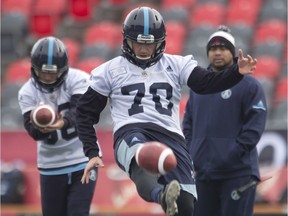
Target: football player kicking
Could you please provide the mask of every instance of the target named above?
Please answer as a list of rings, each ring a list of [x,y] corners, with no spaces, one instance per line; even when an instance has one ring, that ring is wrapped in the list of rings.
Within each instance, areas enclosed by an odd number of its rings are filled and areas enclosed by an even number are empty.
[[[202,94],[222,91],[233,86],[243,78],[243,74],[251,74],[255,69],[257,61],[250,56],[244,58],[241,49],[239,53],[239,62],[225,71],[217,73],[210,73],[197,65],[197,61],[190,55],[184,57],[168,54],[164,54],[166,31],[163,19],[159,12],[154,9],[146,7],[141,7],[133,10],[127,15],[123,25],[123,36],[122,55],[113,59],[94,69],[92,73],[90,86],[87,91],[80,99],[77,106],[77,128],[80,140],[84,143],[84,152],[90,159],[82,178],[83,183],[89,183],[89,171],[96,166],[104,166],[97,142],[95,131],[93,126],[98,123],[101,112],[109,99],[114,128],[114,153],[116,161],[120,168],[124,170],[135,184],[139,194],[145,201],[159,203],[168,216],[178,215],[183,216],[193,216],[194,204],[197,195],[193,173],[192,161],[186,148],[183,134],[181,130],[179,115],[179,106],[182,85],[187,85],[194,91]],[[177,160],[177,167],[171,172],[165,175],[152,175],[139,167],[135,161],[134,155],[138,146],[149,141],[158,141],[167,145],[173,150]]]

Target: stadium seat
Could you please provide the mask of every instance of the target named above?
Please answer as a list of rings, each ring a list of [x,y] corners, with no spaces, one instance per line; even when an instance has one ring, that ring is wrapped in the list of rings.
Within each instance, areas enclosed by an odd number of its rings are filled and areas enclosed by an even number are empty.
[[[244,23],[239,23],[241,24],[230,24],[228,27],[230,28],[232,36],[233,35],[237,44],[237,38],[242,38],[242,40],[249,41],[249,45],[254,32],[253,27]]]
[[[287,75],[287,69],[288,71],[287,62],[287,55],[285,59],[285,55],[284,57],[284,62],[282,63],[281,70],[279,76],[279,78],[286,77]]]
[[[121,17],[121,20],[117,20],[120,21],[122,23],[123,23],[126,17],[131,11],[132,10],[136,8],[144,6],[147,7],[153,8],[159,11],[159,12],[163,9],[165,8],[158,7],[160,6],[152,1],[144,1],[146,2],[140,1],[134,1],[134,3],[123,9]]]
[[[185,23],[185,24],[188,23],[189,19],[188,11],[187,9],[183,7],[178,6],[176,7],[163,9],[161,12],[162,15],[164,20],[167,22],[170,21],[175,21]]]
[[[104,59],[100,57],[91,57],[89,58],[83,59],[78,61],[75,66],[76,68],[84,71],[88,73],[89,75],[91,71],[98,66],[105,62],[105,59]]]
[[[50,35],[54,35],[55,33],[55,29],[62,19],[64,14],[66,11],[66,1],[52,0],[36,0],[35,4],[31,13],[30,20],[30,29],[32,36],[37,38]]]
[[[1,129],[5,128],[7,130],[12,130],[19,129],[19,125],[23,126],[23,119],[20,108],[18,102],[18,92],[20,89],[23,83],[17,83],[13,82],[15,83],[5,83],[2,85],[1,92]]]
[[[230,1],[230,2],[227,8],[226,21],[227,25],[231,25],[236,24],[234,25],[240,24],[244,24],[252,26],[254,26],[257,21],[258,16],[260,9],[261,2],[259,0],[255,1],[244,0],[241,0],[237,1]]]
[[[195,9],[191,10],[189,19],[190,21],[190,25],[191,27],[195,27],[201,25],[210,25],[216,27],[224,23],[225,9],[226,7],[221,4],[212,2],[204,4],[201,5],[197,4]]]
[[[161,8],[165,9],[170,8],[179,7],[177,6],[183,7],[189,10],[191,10],[195,4],[196,4],[197,0],[176,0],[178,1],[172,0],[162,0],[161,3]]]
[[[35,12],[49,13],[55,15],[63,15],[65,12],[66,14],[67,0],[35,0],[35,4],[33,8],[34,12],[37,11]]]
[[[235,55],[238,56],[238,49],[242,49],[242,50],[244,53],[244,55],[250,54],[251,52],[250,40],[239,37],[236,36],[235,39]]]
[[[214,3],[218,3],[223,5],[226,6],[229,1],[230,0],[213,0],[213,2]],[[211,0],[197,0],[197,4],[199,5],[208,3],[212,2]]]
[[[16,60],[9,64],[6,70],[4,79],[4,83],[23,83],[27,81],[30,77],[30,73],[31,63],[29,58],[22,58],[24,59],[20,59]]]
[[[33,0],[20,0],[22,1],[16,0],[2,0],[1,3],[2,8],[1,9],[1,13],[12,13],[17,12],[21,13],[27,17],[29,17],[32,9],[32,4]]]
[[[100,57],[104,59],[108,60],[109,57],[111,53],[112,49],[112,48],[107,45],[106,43],[99,42],[97,43],[91,44],[87,44],[83,45],[80,51],[79,58],[81,60],[92,57]]]
[[[277,58],[269,56],[261,56],[256,59],[258,60],[257,62],[256,71],[255,69],[254,76],[257,77],[264,77],[269,79],[276,80],[277,76],[280,74],[281,64],[279,60]]]
[[[274,96],[275,100],[276,101],[281,101],[286,99],[287,101],[287,75],[286,75],[276,82],[276,86],[275,97]]]
[[[54,26],[55,28],[54,23],[58,23],[57,22],[54,17],[48,14],[37,14],[39,15],[34,14],[31,21],[31,32],[34,37],[38,38],[50,35],[54,35],[55,33]]]
[[[80,46],[79,42],[76,40],[71,38],[65,37],[66,38],[61,38],[61,39],[65,45],[67,49],[69,58],[69,65],[72,66],[75,64],[78,58],[78,56],[80,52],[81,47]]]
[[[276,0],[278,1],[265,0],[262,5],[258,22],[264,22],[273,19],[278,19],[282,21],[287,21],[287,0]]]
[[[100,42],[105,43],[112,48],[116,47],[117,46],[122,43],[122,26],[113,22],[109,21],[103,21],[99,23],[96,23],[87,28],[84,34],[83,38],[84,44],[92,44],[97,42],[98,43]]]
[[[270,40],[275,40],[280,42],[284,44],[287,38],[286,39],[287,27],[287,22],[285,22],[280,20],[272,19],[274,20],[270,20],[260,23],[259,23],[254,34],[254,43],[261,43],[266,42]]]
[[[284,47],[283,61],[285,64],[286,62],[286,70],[287,68],[288,54],[288,45],[287,43],[285,49]]]
[[[107,0],[107,2],[108,2],[112,5],[116,7],[120,5],[126,5],[130,3],[129,0]]]
[[[245,54],[246,54],[250,53],[251,49],[251,46],[250,46],[253,34],[253,30],[252,26],[248,25],[244,23],[239,23],[241,24],[232,24],[227,26],[231,29],[231,34],[234,36],[236,45],[235,47],[236,49],[236,54],[237,56],[237,51],[240,47],[242,49]]]
[[[201,25],[203,26],[198,26],[194,29],[190,29],[190,30],[186,39],[186,40],[183,51],[183,55],[193,55],[196,61],[197,59],[198,65],[199,65],[205,68],[207,67],[209,63],[207,57],[207,55],[206,46],[209,38],[212,33],[215,32],[216,28],[211,26]]]
[[[268,109],[270,109],[271,105],[275,90],[275,81],[265,77],[257,77],[257,79],[261,84],[264,91],[265,97],[266,95],[266,100]]]
[[[179,41],[174,41],[172,38],[168,37],[167,36],[166,42],[165,53],[176,55],[181,55],[183,50],[183,46],[184,44],[183,42],[178,40]]]
[[[21,13],[16,12],[10,13],[5,13],[1,15],[2,20],[1,21],[1,63],[4,64],[8,63],[13,60],[24,56],[27,54],[27,46],[26,39],[28,35],[28,21],[26,16]]]
[[[282,56],[284,52],[284,49],[283,44],[278,41],[274,41],[270,40],[269,41],[261,43],[258,43],[254,45],[252,55],[256,58],[258,58],[260,56],[271,56],[280,59],[282,59]]]
[[[252,0],[254,1],[248,0],[228,0],[229,4],[232,5],[236,6],[241,7],[241,5],[246,5],[244,6],[248,5],[253,8],[253,9],[258,11],[259,10],[261,9],[263,2],[263,0]],[[269,1],[271,0],[267,0]]]
[[[101,0],[67,0],[68,2],[68,16],[73,19],[74,22],[79,22],[91,20],[93,17],[93,9],[99,5],[100,1]]]
[[[287,98],[283,100],[276,102],[273,106],[271,110],[270,109],[271,114],[269,117],[269,122],[270,128],[278,130],[285,130],[287,131],[288,120],[287,113],[287,105],[288,103]]]
[[[187,31],[185,25],[181,22],[175,21],[169,20],[171,21],[166,22],[166,41],[167,39],[166,46],[166,52],[172,54],[176,54],[180,55],[182,52],[184,44],[186,37]]]
[[[186,39],[184,47],[183,52],[184,55],[191,54],[196,55],[194,54],[198,54],[204,57],[206,57],[206,47],[208,40],[212,33],[213,33],[216,31],[217,27],[213,27],[209,25],[200,25],[193,28],[191,28],[188,33]]]

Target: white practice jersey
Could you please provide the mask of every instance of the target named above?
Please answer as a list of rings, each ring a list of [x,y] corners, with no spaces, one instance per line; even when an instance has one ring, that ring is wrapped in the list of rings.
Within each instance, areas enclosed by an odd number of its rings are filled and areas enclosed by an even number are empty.
[[[69,109],[71,96],[77,94],[84,94],[88,87],[89,74],[76,69],[70,68],[65,82],[53,93],[43,93],[34,86],[31,79],[26,82],[20,90],[18,97],[20,107],[23,114],[33,109],[38,103],[44,102],[54,106],[56,110],[64,115]],[[46,141],[37,141],[38,161],[38,168],[56,168],[63,167],[88,161],[88,158],[84,156],[83,150],[83,146],[77,135],[75,126],[67,129],[58,130],[52,133],[49,138],[49,143]]]
[[[183,135],[180,124],[179,107],[181,96],[182,86],[187,84],[187,81],[192,71],[197,65],[197,61],[190,55],[184,57],[175,55],[164,54],[162,58],[154,65],[144,70],[137,66],[131,63],[125,58],[121,56],[117,57],[98,67],[92,71],[92,75],[90,79],[90,84],[93,89],[99,93],[109,98],[110,102],[110,106],[114,127],[114,133],[120,128],[125,125],[135,123],[154,123],[170,131]]]

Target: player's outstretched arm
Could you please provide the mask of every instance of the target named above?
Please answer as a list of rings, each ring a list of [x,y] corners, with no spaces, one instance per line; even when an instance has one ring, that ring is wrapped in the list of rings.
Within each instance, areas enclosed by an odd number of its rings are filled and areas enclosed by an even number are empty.
[[[99,157],[95,157],[91,158],[85,168],[83,175],[81,179],[82,184],[87,184],[89,183],[90,171],[95,167],[104,167],[104,164],[101,158]]]
[[[257,59],[253,58],[249,55],[246,57],[243,56],[243,52],[240,48],[238,51],[238,61],[239,73],[243,75],[248,74],[252,74],[255,69],[256,69]]]

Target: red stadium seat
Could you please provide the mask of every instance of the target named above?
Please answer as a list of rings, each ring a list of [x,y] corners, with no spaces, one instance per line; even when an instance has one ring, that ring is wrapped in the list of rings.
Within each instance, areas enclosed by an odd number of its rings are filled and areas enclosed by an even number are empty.
[[[67,0],[35,0],[35,4],[33,8],[33,10],[38,12],[47,13],[58,15],[64,14],[66,12],[66,8]]]
[[[228,25],[239,24],[244,24],[252,26],[254,26],[257,20],[259,12],[260,6],[259,0],[254,3],[251,3],[255,1],[253,1],[243,0],[239,1],[232,1],[227,8],[227,13],[226,15],[227,19],[227,23]]]
[[[16,60],[10,64],[9,64],[5,73],[4,83],[23,83],[27,81],[30,77],[30,73],[31,63],[29,58],[25,58],[17,60]]]
[[[276,20],[271,20],[260,23],[257,28],[254,35],[254,43],[260,43],[265,42],[269,40],[274,40],[278,41],[282,43],[285,43],[287,38],[285,37],[287,37],[286,32],[287,34],[287,22],[281,21],[282,20],[278,20],[274,19]]]
[[[29,17],[31,12],[32,6],[32,1],[34,0],[20,0],[22,1],[16,0],[3,0],[1,1],[2,5],[1,12],[19,12],[23,14],[28,17],[28,15]]]
[[[40,14],[38,15],[33,15],[33,17],[31,23],[31,31],[33,35],[33,36],[40,37],[51,35],[52,35],[55,33],[54,24],[56,21],[53,16],[45,14]]]
[[[89,75],[93,69],[105,62],[106,61],[102,58],[96,57],[91,57],[89,58],[88,58],[78,61],[75,66],[76,68],[84,71],[88,73]]]
[[[86,21],[91,19],[93,15],[93,8],[100,3],[100,0],[68,0],[69,8],[69,16],[73,18],[76,21]]]
[[[66,10],[66,1],[52,0],[36,0],[33,10],[31,11],[30,24],[30,30],[33,36],[37,37],[41,37],[45,36],[52,35],[55,33],[56,26],[58,25],[62,18]]]
[[[185,40],[187,32],[186,26],[183,23],[174,21],[169,21],[167,22],[166,23],[166,29],[167,33],[166,41],[167,39],[166,46],[166,52],[172,54],[176,54],[180,55],[182,53]]]
[[[166,9],[168,8],[181,7],[185,8],[189,10],[194,6],[197,1],[198,0],[162,0],[161,5],[161,7]]]
[[[129,0],[110,0],[106,1],[108,2],[112,5],[118,7],[116,6],[122,5],[129,4]]]
[[[120,44],[122,43],[122,29],[121,25],[119,25],[113,22],[109,21],[103,21],[99,23],[97,23],[87,28],[85,32],[84,33],[84,43],[86,44],[90,44],[102,42],[105,43],[111,47],[116,47]]]
[[[252,0],[254,1],[248,0],[229,0],[229,3],[239,7],[244,4],[247,5],[245,4],[249,4],[249,6],[257,10],[259,10],[261,8],[263,0]]]
[[[193,28],[194,27],[201,25],[209,25],[217,27],[221,24],[222,24],[224,20],[225,10],[225,6],[219,3],[215,3],[211,2],[211,3],[202,4],[197,6],[194,10],[191,11],[190,18],[190,24]]]
[[[69,65],[72,66],[75,64],[78,58],[79,52],[80,54],[80,49],[81,49],[80,45],[77,40],[71,39],[73,38],[68,38],[66,37],[61,39],[65,45],[67,49],[69,58]]]
[[[258,60],[257,62],[256,69],[254,73],[254,76],[257,77],[265,77],[269,79],[275,80],[280,73],[281,65],[280,61],[276,58],[269,56],[261,56],[256,59]]]

